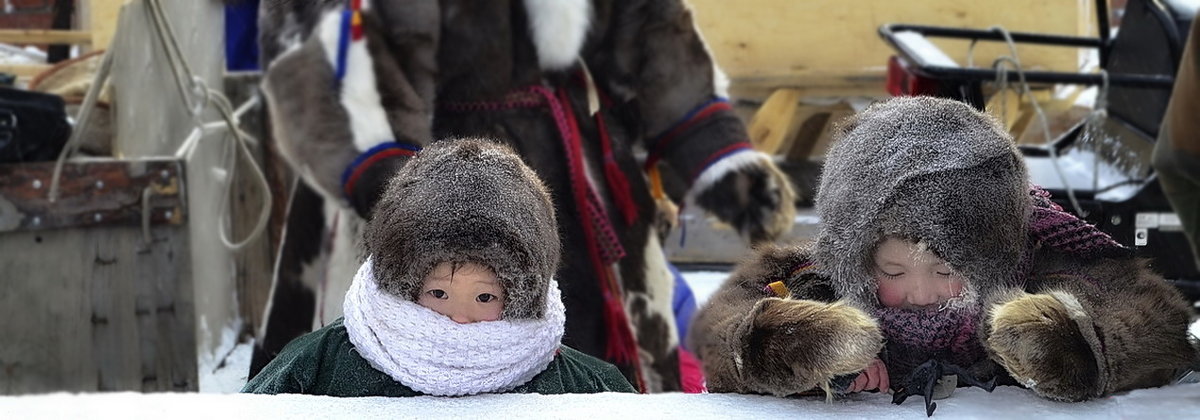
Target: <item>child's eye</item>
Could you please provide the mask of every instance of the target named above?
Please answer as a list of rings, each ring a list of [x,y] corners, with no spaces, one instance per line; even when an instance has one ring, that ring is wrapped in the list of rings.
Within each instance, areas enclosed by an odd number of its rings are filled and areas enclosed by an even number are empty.
[[[935,273],[941,276],[949,276],[953,273],[949,272],[943,272],[939,271]]]
[[[426,293],[433,297],[437,299],[446,299],[448,296],[446,292],[440,289],[432,289],[426,292]]]
[[[880,270],[880,273],[890,278],[896,278],[901,276],[905,273],[902,272],[894,274],[886,272],[887,271]]]
[[[481,303],[487,303],[495,300],[498,298],[494,295],[486,293],[484,293],[477,296],[476,300]]]

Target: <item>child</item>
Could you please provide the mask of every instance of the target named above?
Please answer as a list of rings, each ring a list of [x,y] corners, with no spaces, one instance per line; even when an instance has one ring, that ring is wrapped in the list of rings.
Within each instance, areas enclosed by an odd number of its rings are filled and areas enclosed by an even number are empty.
[[[299,393],[339,396],[450,396],[505,392],[555,394],[559,393],[634,392],[633,388],[613,366],[561,345],[565,314],[557,282],[553,278],[559,259],[559,242],[553,207],[547,191],[536,175],[505,147],[479,140],[437,141],[404,166],[389,185],[366,228],[364,239],[367,255],[344,301],[344,319],[297,339],[244,387],[243,393]]]
[[[842,127],[827,159],[815,205],[822,222],[815,243],[806,246],[766,247],[739,268],[698,314],[691,337],[704,366],[710,391],[788,395],[830,385],[831,379],[854,378],[842,391],[897,388],[915,368],[929,361],[958,366],[979,380],[1010,378],[1049,399],[1075,401],[1095,398],[1128,389],[1163,385],[1198,356],[1186,337],[1189,309],[1178,293],[1114,240],[1054,205],[1042,190],[1030,187],[1024,164],[1008,134],[988,117],[957,101],[926,98],[899,98],[869,107]]]

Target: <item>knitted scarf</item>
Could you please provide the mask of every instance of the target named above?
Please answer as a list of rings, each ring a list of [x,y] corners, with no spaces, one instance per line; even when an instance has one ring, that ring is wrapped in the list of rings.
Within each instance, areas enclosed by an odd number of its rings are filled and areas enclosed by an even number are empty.
[[[376,369],[418,392],[439,396],[456,396],[507,391],[527,382],[545,369],[556,355],[564,332],[565,312],[556,280],[550,280],[544,319],[521,319],[459,324],[447,317],[411,301],[380,291],[374,278],[370,258],[359,269],[346,296],[344,304],[345,324],[350,340],[360,354]]]
[[[884,361],[894,384],[901,380],[916,367],[929,360],[934,359],[967,368],[986,357],[976,331],[980,314],[978,308],[913,310],[894,308],[880,308],[874,312],[887,341]]]

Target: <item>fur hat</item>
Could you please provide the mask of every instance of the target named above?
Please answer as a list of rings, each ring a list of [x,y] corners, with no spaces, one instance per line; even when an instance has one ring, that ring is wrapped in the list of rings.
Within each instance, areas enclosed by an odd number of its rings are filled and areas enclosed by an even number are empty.
[[[556,271],[560,256],[560,245],[553,204],[546,188],[534,172],[508,147],[479,139],[439,140],[423,150],[395,175],[375,208],[364,233],[366,252],[371,255],[376,281],[381,290],[416,302],[426,275],[440,262],[469,261],[492,267],[505,291],[504,319],[543,318],[549,283]]]
[[[868,310],[878,305],[874,276],[874,249],[886,236],[893,236],[924,244],[965,278],[965,293],[957,305],[973,304],[995,289],[1019,281],[1032,204],[1026,169],[1010,135],[993,119],[958,101],[928,97],[903,97],[872,105],[842,124],[829,151],[816,200],[816,209],[822,221],[813,258],[841,296]]]

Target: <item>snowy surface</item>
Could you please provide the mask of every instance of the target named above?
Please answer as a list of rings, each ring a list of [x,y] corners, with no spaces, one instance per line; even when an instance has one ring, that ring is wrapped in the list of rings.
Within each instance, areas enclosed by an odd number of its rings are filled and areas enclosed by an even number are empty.
[[[698,306],[702,306],[707,300],[719,287],[729,275],[731,273],[718,271],[686,271],[681,273],[692,291]]]
[[[823,398],[780,398],[761,396],[719,394],[663,394],[653,395],[607,394],[546,396],[509,394],[454,398],[430,397],[402,398],[342,398],[290,395],[136,394],[135,393],[77,395],[59,394],[25,397],[0,397],[0,418],[24,419],[35,418],[141,419],[186,418],[226,419],[325,418],[387,419],[398,418],[589,418],[680,418],[693,419],[724,418],[903,419],[925,418],[923,403],[913,398],[901,406],[891,405],[888,395],[870,394],[854,395],[850,399],[826,403]],[[1162,418],[1193,418],[1200,410],[1200,383],[1145,390],[1085,403],[1058,403],[1036,397],[1029,391],[1013,387],[1000,387],[990,394],[978,389],[960,389],[948,399],[939,401],[935,418],[1008,418],[1041,419],[1077,418],[1098,419]]]
[[[199,391],[203,393],[236,393],[246,384],[252,353],[252,345],[248,342],[238,342],[238,332],[242,322],[238,320],[222,331],[221,344],[212,352],[199,351],[198,365]]]

